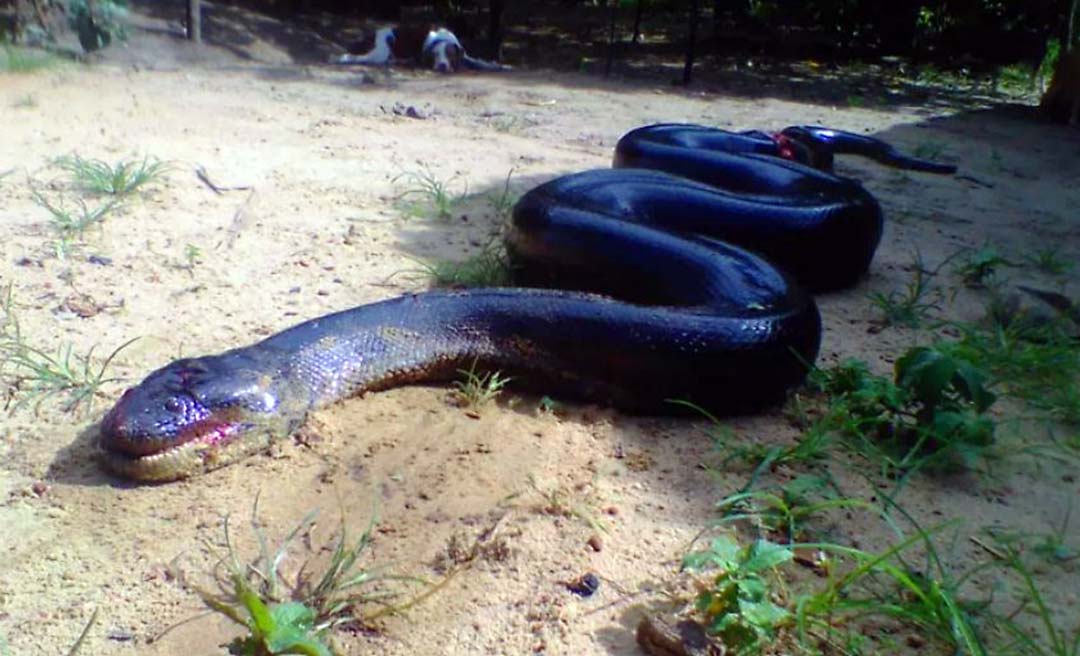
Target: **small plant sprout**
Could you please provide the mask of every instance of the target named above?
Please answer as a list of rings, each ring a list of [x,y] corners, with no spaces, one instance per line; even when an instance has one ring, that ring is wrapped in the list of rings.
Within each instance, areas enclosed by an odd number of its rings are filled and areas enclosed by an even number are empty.
[[[725,534],[713,540],[708,549],[688,554],[683,560],[683,569],[709,573],[713,578],[696,596],[695,608],[703,616],[706,631],[720,638],[725,646],[737,653],[754,653],[774,640],[779,630],[793,622],[791,613],[773,600],[777,584],[774,573],[777,568],[793,560],[794,555],[791,549],[761,539],[748,546],[740,546],[735,538]]]
[[[967,252],[955,268],[956,272],[961,278],[965,286],[976,288],[985,287],[994,280],[1000,268],[1004,266],[1011,266],[1011,263],[1000,254],[997,249],[988,244],[977,250]]]
[[[106,376],[106,371],[118,354],[136,340],[129,340],[114,350],[100,363],[94,357],[92,348],[83,356],[73,355],[73,347],[70,343],[60,346],[54,354],[29,345],[15,315],[12,288],[8,286],[0,313],[0,382],[6,390],[8,404],[14,410],[32,402],[37,409],[46,400],[55,396],[63,396],[67,398],[62,407],[65,412],[73,412],[83,406],[89,413],[92,409],[93,401],[102,386],[120,379]]]
[[[140,161],[134,160],[123,160],[111,165],[101,160],[85,159],[75,154],[56,159],[57,166],[71,174],[76,183],[90,192],[118,197],[127,197],[142,188],[160,180],[168,173],[169,164],[147,156]]]
[[[203,252],[201,248],[194,244],[189,243],[185,245],[184,252],[184,264],[182,268],[186,269],[189,273],[193,273],[195,267],[203,261]]]
[[[332,547],[328,544],[329,562],[318,572],[309,560],[297,565],[288,558],[299,538],[309,539],[318,513],[312,510],[272,549],[256,517],[258,504],[256,500],[252,517],[252,528],[258,544],[258,555],[249,562],[242,562],[232,541],[227,518],[224,523],[226,551],[214,573],[218,591],[214,592],[186,580],[182,573],[174,572],[187,587],[195,592],[212,611],[222,614],[243,627],[248,633],[235,639],[230,646],[230,653],[254,656],[269,656],[279,654],[301,654],[307,656],[329,656],[338,653],[331,648],[331,633],[335,628],[360,622],[403,609],[388,604],[395,594],[383,587],[391,581],[421,583],[418,579],[391,575],[359,566],[373,539],[374,520],[356,540],[349,539],[343,518]],[[415,603],[439,588],[435,586],[410,603]]]
[[[100,225],[104,220],[105,216],[117,206],[117,201],[111,200],[91,209],[82,199],[77,199],[78,209],[71,209],[62,202],[53,203],[36,189],[33,193],[34,202],[46,210],[50,216],[50,225],[55,233],[54,250],[58,259],[64,259],[79,245],[84,241],[86,231],[96,225]]]
[[[510,270],[504,254],[500,249],[490,246],[464,261],[438,260],[420,263],[422,270],[433,286],[456,288],[489,287],[505,286],[511,282]]]
[[[454,381],[454,392],[456,397],[461,404],[476,412],[494,400],[502,393],[503,389],[512,379],[502,376],[500,371],[481,373],[477,373],[477,364],[475,360],[467,370],[459,370],[464,380]]]
[[[882,313],[882,323],[887,326],[898,325],[910,328],[920,328],[927,320],[931,312],[938,309],[941,298],[940,291],[932,288],[929,282],[936,272],[926,270],[920,256],[916,253],[912,266],[912,278],[906,283],[903,291],[891,291],[887,294],[876,292],[870,294],[869,299]]]
[[[459,177],[455,175],[447,180],[441,179],[433,173],[429,166],[425,165],[420,170],[402,173],[391,180],[396,184],[402,179],[405,185],[403,191],[396,198],[403,203],[407,212],[414,216],[422,216],[432,213],[440,220],[449,220],[454,209],[467,194],[467,183],[462,194],[455,194],[450,191],[451,184]]]
[[[514,172],[512,167],[508,172],[504,182],[502,190],[498,192],[493,192],[488,195],[488,203],[498,220],[505,221],[510,217],[512,210],[516,202],[516,197],[511,188],[511,178]]]
[[[737,493],[722,499],[717,506],[721,512],[725,523],[751,519],[770,535],[785,543],[792,543],[805,540],[809,529],[808,524],[816,516],[829,510],[858,508],[872,509],[871,505],[859,499],[839,497],[829,493],[829,479],[819,476],[800,476],[773,490],[759,490]]]
[[[1074,263],[1060,255],[1060,249],[1056,248],[1047,248],[1035,252],[1025,257],[1024,260],[1041,272],[1057,276],[1062,275],[1070,271],[1073,267]]]

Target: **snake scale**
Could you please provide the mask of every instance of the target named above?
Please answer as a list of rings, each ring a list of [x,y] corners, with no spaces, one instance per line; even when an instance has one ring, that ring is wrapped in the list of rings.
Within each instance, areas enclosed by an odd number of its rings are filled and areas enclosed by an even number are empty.
[[[529,190],[517,203],[504,241],[516,287],[414,293],[309,320],[256,343],[213,355],[177,360],[155,371],[124,394],[101,421],[99,445],[104,464],[115,473],[142,481],[166,481],[193,476],[266,448],[275,439],[296,430],[311,410],[354,395],[410,383],[450,380],[466,367],[503,370],[522,386],[564,397],[608,403],[631,412],[670,413],[676,398],[716,412],[748,412],[776,402],[802,381],[818,353],[823,328],[812,293],[851,286],[868,268],[882,234],[880,205],[858,182],[831,174],[834,153],[858,153],[893,166],[946,174],[951,167],[906,157],[878,139],[816,127],[791,127],[774,136],[757,131],[737,133],[697,125],[657,124],[630,131],[616,145],[614,167],[565,175]]]

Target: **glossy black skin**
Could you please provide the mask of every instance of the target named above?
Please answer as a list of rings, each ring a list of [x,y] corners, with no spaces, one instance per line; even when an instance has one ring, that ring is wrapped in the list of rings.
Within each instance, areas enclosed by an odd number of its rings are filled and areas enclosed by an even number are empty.
[[[819,126],[790,126],[781,131],[780,135],[804,146],[801,150],[797,149],[799,161],[826,171],[831,171],[833,167],[833,156],[838,154],[859,155],[891,167],[938,174],[954,174],[958,168],[954,165],[936,162],[906,155],[884,141],[863,135]]]
[[[758,145],[758,139],[698,126],[666,124],[640,128],[625,135],[616,146],[614,166],[653,169],[691,178],[713,188],[677,198],[658,192],[649,192],[657,204],[678,204],[689,217],[703,216],[697,206],[722,206],[723,219],[715,235],[763,253],[791,272],[804,285],[816,293],[852,286],[867,270],[882,235],[883,219],[879,203],[860,183],[767,154],[730,152],[733,148]]]
[[[840,177],[815,175],[797,167],[763,167],[758,165],[762,156],[784,159],[826,173],[833,172],[835,155],[859,155],[891,167],[940,174],[956,173],[956,166],[908,156],[886,142],[864,135],[818,126],[791,126],[774,135],[757,130],[734,132],[697,124],[659,123],[635,129],[623,136],[616,147],[615,166],[656,168],[720,186],[728,190],[771,194],[804,191],[811,185],[827,186],[845,182]],[[734,158],[741,155],[748,158],[740,161]],[[702,157],[708,161],[701,167]]]
[[[505,244],[519,285],[554,289],[484,289],[409,295],[313,319],[254,344],[217,355],[181,360],[163,367],[123,396],[102,422],[102,446],[116,458],[140,459],[180,443],[201,426],[225,426],[229,431],[258,423],[293,428],[309,410],[352,394],[412,382],[453,378],[458,368],[472,364],[505,370],[519,383],[557,395],[607,402],[631,411],[662,412],[679,409],[668,401],[681,398],[718,412],[750,412],[782,399],[787,390],[800,383],[817,356],[822,327],[816,304],[803,289],[824,290],[852,285],[867,270],[881,235],[881,210],[874,199],[858,183],[766,154],[759,135],[736,137],[703,129],[658,130],[632,132],[619,143],[615,168],[568,175],[532,189],[517,204]],[[694,177],[701,182],[661,171],[626,167],[633,162]],[[734,148],[755,148],[750,155],[728,152]],[[152,474],[160,481],[174,472]]]
[[[695,182],[657,171],[601,169],[563,177],[529,191],[517,204],[506,244],[516,276],[523,285],[600,292],[621,300],[561,290],[487,289],[416,294],[360,307],[308,321],[251,346],[216,355],[173,362],[124,395],[102,422],[102,445],[108,450],[144,457],[180,440],[189,424],[210,420],[221,409],[288,416],[292,424],[311,408],[357,392],[410,381],[445,379],[474,361],[512,374],[518,383],[568,397],[607,402],[634,411],[675,412],[668,399],[685,399],[719,412],[747,412],[781,400],[785,391],[800,382],[817,355],[821,334],[820,316],[812,298],[766,258],[717,240],[730,213],[765,216],[775,207],[754,204]]]

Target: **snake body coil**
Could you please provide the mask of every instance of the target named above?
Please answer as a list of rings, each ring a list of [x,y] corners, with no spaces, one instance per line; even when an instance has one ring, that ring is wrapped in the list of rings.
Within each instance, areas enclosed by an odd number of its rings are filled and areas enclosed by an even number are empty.
[[[822,327],[816,303],[802,288],[829,289],[852,284],[868,267],[881,234],[881,208],[858,183],[767,155],[739,155],[698,146],[679,146],[683,156],[665,149],[633,149],[636,140],[623,138],[613,168],[568,175],[532,189],[517,203],[505,243],[517,282],[527,287],[423,292],[351,309],[304,322],[255,344],[216,355],[174,361],[126,392],[102,421],[100,442],[106,465],[119,474],[142,480],[172,480],[213,468],[265,447],[273,439],[294,429],[310,410],[352,395],[412,382],[445,380],[469,366],[502,370],[524,385],[564,396],[605,402],[634,411],[672,411],[671,399],[682,399],[718,412],[745,411],[776,401],[801,380],[818,353]],[[700,127],[689,126],[694,139],[709,137]]]

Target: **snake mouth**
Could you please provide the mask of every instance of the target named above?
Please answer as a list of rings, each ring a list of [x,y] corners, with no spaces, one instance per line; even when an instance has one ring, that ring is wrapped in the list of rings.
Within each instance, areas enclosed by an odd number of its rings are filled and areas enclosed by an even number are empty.
[[[149,439],[133,439],[120,433],[108,431],[109,423],[104,421],[99,444],[104,464],[116,474],[130,478],[145,481],[166,482],[188,477],[220,466],[229,460],[228,456],[239,442],[238,438],[246,433],[253,427],[252,423],[213,416],[191,424],[178,433],[167,438]]]

